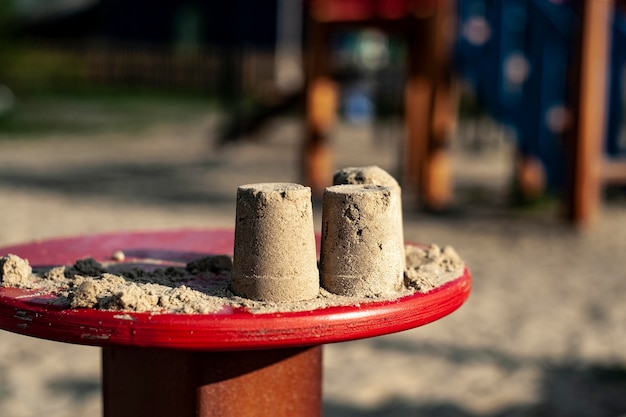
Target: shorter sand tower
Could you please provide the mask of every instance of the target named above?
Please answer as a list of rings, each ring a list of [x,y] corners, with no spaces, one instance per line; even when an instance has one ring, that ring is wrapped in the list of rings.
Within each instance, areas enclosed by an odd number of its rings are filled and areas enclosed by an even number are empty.
[[[315,298],[319,293],[319,273],[317,267],[311,197],[311,189],[298,184],[286,183],[263,183],[239,186],[237,192],[235,239],[231,288],[235,294],[254,300],[276,302],[299,301]]]
[[[344,184],[326,188],[323,203],[320,266],[321,284],[327,290],[338,295],[369,297],[392,295],[401,289],[403,283],[404,261],[404,244],[401,239],[402,231],[401,202],[399,192],[389,187],[371,184]]]

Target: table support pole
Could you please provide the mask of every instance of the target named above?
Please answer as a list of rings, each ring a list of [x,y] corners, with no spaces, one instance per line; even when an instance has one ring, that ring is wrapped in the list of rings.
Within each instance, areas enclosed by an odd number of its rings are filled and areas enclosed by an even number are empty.
[[[319,417],[321,413],[321,382],[322,346],[311,347],[227,352],[191,352],[178,350],[127,348],[102,348],[104,417],[119,417],[145,415],[153,417],[194,417],[287,416]]]

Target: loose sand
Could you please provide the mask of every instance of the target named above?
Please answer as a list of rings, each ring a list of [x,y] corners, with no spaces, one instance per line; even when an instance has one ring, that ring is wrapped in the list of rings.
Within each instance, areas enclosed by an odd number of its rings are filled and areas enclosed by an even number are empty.
[[[120,262],[102,264],[92,258],[82,259],[70,266],[59,266],[34,272],[28,261],[12,254],[0,258],[0,286],[33,290],[39,294],[48,293],[56,296],[50,303],[68,308],[89,308],[112,311],[135,312],[199,314],[217,313],[226,306],[246,309],[254,313],[302,311],[345,305],[358,305],[363,303],[387,300],[409,295],[416,291],[427,292],[461,275],[465,266],[451,246],[442,252],[435,244],[428,248],[407,246],[407,253],[411,254],[410,267],[405,271],[406,286],[378,296],[359,294],[348,296],[334,294],[318,287],[317,297],[294,301],[256,300],[232,294],[231,284],[232,258],[226,255],[217,255],[197,259],[184,266],[170,266],[166,268],[138,268],[134,262],[131,268]]]

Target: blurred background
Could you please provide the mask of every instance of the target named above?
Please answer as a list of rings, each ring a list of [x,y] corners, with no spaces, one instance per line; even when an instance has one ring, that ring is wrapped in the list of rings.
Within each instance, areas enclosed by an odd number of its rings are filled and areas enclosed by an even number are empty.
[[[342,156],[336,148],[349,141],[337,132],[343,125],[375,144],[388,160],[365,161],[386,166],[402,183],[415,206],[442,212],[461,207],[478,194],[485,178],[472,179],[451,156],[457,159],[469,154],[469,165],[485,154],[509,148],[500,177],[505,177],[505,204],[547,204],[559,201],[563,216],[576,225],[591,223],[599,201],[624,194],[626,145],[624,76],[626,20],[621,2],[609,3],[602,16],[586,11],[584,1],[539,1],[519,0],[503,3],[484,0],[445,2],[395,0],[307,1],[233,1],[225,5],[198,1],[145,3],[141,1],[4,1],[1,6],[0,138],[84,137],[106,133],[134,134],[158,123],[203,114],[214,123],[206,127],[206,155],[243,143],[268,141],[269,126],[281,118],[302,123],[302,132],[291,134],[297,145],[294,168],[299,178],[320,193]]]
[[[319,195],[335,168],[376,164],[392,173],[403,186],[406,239],[453,245],[467,262],[474,276],[474,290],[467,304],[447,318],[420,329],[374,339],[331,345],[325,347],[324,416],[626,416],[626,259],[622,254],[626,246],[626,9],[621,1],[569,0],[415,0],[232,0],[228,2],[116,0],[0,0],[0,242],[3,246],[50,237],[121,230],[233,226],[236,186],[247,183],[271,181],[302,182],[314,188],[317,228],[321,210]],[[101,413],[99,350],[0,332],[0,416],[95,416]]]

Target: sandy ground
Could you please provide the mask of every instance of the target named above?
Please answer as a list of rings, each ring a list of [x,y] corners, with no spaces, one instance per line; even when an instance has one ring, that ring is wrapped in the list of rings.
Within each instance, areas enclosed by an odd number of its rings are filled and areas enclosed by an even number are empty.
[[[493,151],[476,154],[456,153],[456,169],[458,209],[439,217],[414,210],[409,198],[405,199],[405,233],[408,240],[453,245],[469,264],[475,280],[470,300],[457,312],[433,324],[394,335],[326,346],[324,368],[324,415],[328,417],[489,416],[626,416],[626,206],[623,201],[605,204],[599,223],[584,234],[567,229],[554,215],[553,210],[523,211],[505,208],[500,202],[508,181],[508,149],[497,145]],[[78,137],[50,137],[36,140],[0,141],[0,242],[1,246],[48,237],[108,231],[220,226],[233,227],[235,186],[259,181],[297,181],[297,151],[301,128],[293,119],[271,124],[259,140],[219,151],[212,149],[209,133],[215,124],[215,116],[189,123],[160,125],[131,137],[92,135],[87,139]],[[63,416],[95,416],[101,414],[99,349],[45,341],[0,331],[0,417]],[[338,166],[375,164],[397,173],[395,143],[373,140],[373,131],[340,126],[334,138]]]

